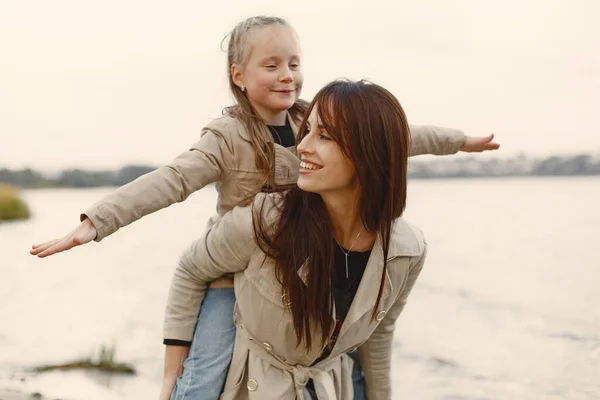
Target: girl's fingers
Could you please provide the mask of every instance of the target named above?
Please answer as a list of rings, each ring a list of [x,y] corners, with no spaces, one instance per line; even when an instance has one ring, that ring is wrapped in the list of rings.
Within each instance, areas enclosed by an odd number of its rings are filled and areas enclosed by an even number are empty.
[[[54,245],[38,254],[38,258],[42,258],[68,250],[76,246],[76,244],[72,238],[68,237],[60,241]]]
[[[51,247],[63,239],[54,239],[56,240],[49,241],[39,245],[33,246],[31,250],[30,249],[30,254],[35,255],[36,255],[42,252]]]
[[[57,241],[57,239],[49,241],[43,243],[37,244],[32,245],[32,249],[35,249],[46,246],[49,244]]]

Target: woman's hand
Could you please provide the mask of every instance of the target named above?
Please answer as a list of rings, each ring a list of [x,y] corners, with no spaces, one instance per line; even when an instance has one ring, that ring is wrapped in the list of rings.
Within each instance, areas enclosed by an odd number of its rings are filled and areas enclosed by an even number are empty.
[[[492,141],[494,138],[494,133],[484,137],[475,137],[467,136],[464,145],[460,149],[460,151],[467,152],[480,152],[494,150],[496,150],[501,146],[497,143]]]
[[[97,231],[94,225],[89,218],[86,218],[71,232],[63,238],[58,239],[43,243],[44,244],[33,245],[30,254],[35,255],[41,258],[55,254],[73,248],[73,247],[85,244],[93,240],[97,237]]]

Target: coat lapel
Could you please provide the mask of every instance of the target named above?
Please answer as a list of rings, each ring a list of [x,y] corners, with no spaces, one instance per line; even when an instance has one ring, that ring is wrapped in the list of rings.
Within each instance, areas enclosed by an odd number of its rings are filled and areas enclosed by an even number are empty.
[[[340,337],[366,313],[371,313],[375,305],[383,273],[384,256],[381,236],[378,235],[375,242],[362,279],[340,332]],[[423,251],[420,247],[412,227],[399,217],[394,223],[390,239],[384,285],[380,304],[394,293],[394,288],[400,286],[407,278],[409,268],[404,268],[400,271],[394,271],[394,281],[392,281],[389,270],[398,266],[389,262],[398,257],[409,257],[419,255]],[[401,263],[398,267],[405,264]]]
[[[357,292],[349,310],[340,332],[340,337],[348,330],[350,326],[361,318],[364,314],[373,310],[377,297],[383,272],[383,250],[381,242],[381,237],[378,235],[375,242],[364,273],[358,288]],[[382,295],[382,301],[389,296],[393,289],[392,283],[388,273],[386,270],[384,285]]]

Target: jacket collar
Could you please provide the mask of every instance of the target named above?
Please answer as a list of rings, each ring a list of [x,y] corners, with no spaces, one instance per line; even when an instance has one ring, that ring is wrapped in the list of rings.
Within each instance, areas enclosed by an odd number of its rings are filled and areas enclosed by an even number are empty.
[[[248,142],[252,142],[250,134],[242,124],[238,124],[238,133],[242,139],[243,139]],[[293,133],[296,136],[298,132],[298,127],[288,110],[286,114],[286,118],[290,125]]]
[[[373,247],[364,274],[341,331],[340,335],[344,333],[349,327],[366,313],[371,311],[375,305],[383,271],[383,262],[384,256],[381,236],[378,234]],[[408,274],[409,257],[418,256],[424,251],[422,240],[419,240],[415,231],[412,227],[401,218],[399,218],[393,223],[387,259],[389,268],[389,261],[399,257],[406,257],[406,264],[405,273]],[[381,300],[385,300],[393,291],[394,287],[388,270],[386,270],[384,283]],[[307,284],[308,264],[306,261],[298,271],[298,276]]]
[[[269,181],[269,185],[262,188],[263,193],[269,191],[290,189],[296,185],[298,178],[299,165],[300,161],[295,148],[286,148],[278,144],[274,144],[274,158],[272,165]],[[251,139],[250,135],[242,124],[238,124],[238,133],[243,140],[251,143]],[[295,136],[298,134],[298,127],[294,120],[288,111],[286,117]]]
[[[422,240],[419,240],[414,229],[402,218],[398,218],[393,222],[387,259],[388,262],[393,259],[399,257],[412,257],[421,255],[425,249]],[[365,272],[372,263],[380,264],[383,269],[383,248],[381,235],[377,235]],[[297,271],[300,278],[307,284],[308,265],[306,261]]]
[[[392,230],[390,240],[390,247],[388,253],[388,261],[396,257],[409,257],[420,256],[424,250],[424,245],[420,231],[416,230],[402,218],[397,218],[392,225]]]

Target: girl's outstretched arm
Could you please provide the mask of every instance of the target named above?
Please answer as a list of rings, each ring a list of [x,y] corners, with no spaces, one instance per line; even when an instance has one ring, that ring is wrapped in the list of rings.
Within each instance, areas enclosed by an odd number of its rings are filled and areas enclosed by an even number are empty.
[[[183,153],[168,164],[140,177],[103,198],[80,216],[81,223],[71,232],[64,237],[33,246],[30,253],[39,257],[44,257],[58,253],[89,242],[93,240],[99,241],[121,228],[147,215],[164,208],[174,203],[183,201],[192,193],[215,181],[224,179],[229,172],[233,157],[227,138],[219,130],[205,129],[200,140],[187,151]]]
[[[495,150],[499,148],[499,144],[493,142],[494,135],[479,137],[466,136],[462,131],[455,129],[441,127],[422,125],[410,125],[411,139],[409,153],[410,156],[427,154],[438,155],[449,155],[457,153],[458,151],[471,152],[481,152],[491,150]]]

